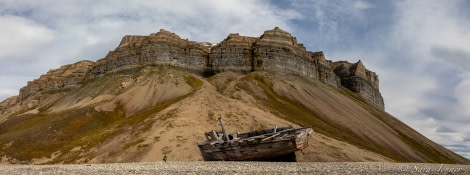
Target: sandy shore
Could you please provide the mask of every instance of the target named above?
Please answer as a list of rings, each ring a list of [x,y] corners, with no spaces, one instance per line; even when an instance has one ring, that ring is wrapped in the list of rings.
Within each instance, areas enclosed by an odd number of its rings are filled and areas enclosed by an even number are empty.
[[[4,165],[0,166],[0,174],[19,174],[23,175],[30,174],[123,174],[470,174],[470,165],[431,164],[423,163],[393,163],[371,162],[347,162],[315,163],[298,162],[287,163],[279,162],[149,162],[147,163],[126,163],[104,164],[84,164],[62,165]]]

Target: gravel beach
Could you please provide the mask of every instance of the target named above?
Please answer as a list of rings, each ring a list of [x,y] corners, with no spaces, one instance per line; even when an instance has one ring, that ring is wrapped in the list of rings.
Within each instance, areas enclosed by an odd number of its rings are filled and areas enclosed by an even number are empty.
[[[437,164],[419,163],[393,163],[371,162],[331,162],[327,163],[311,162],[293,162],[289,163],[279,162],[149,162],[145,163],[124,163],[102,164],[84,164],[62,165],[4,165],[0,166],[0,174],[7,174],[14,175],[19,174],[23,175],[52,174],[149,174],[470,174],[470,165]]]

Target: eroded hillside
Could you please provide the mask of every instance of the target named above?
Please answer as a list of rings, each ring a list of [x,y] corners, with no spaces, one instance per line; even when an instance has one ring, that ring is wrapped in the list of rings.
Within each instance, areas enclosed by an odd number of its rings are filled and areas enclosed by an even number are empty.
[[[96,62],[82,61],[54,69],[20,89],[20,94],[0,102],[0,163],[86,163],[160,161],[163,155],[167,155],[171,161],[194,161],[203,160],[196,144],[205,140],[204,132],[219,129],[217,118],[221,114],[229,132],[241,132],[286,125],[313,126],[316,131],[311,140],[311,146],[305,149],[304,154],[298,153],[297,158],[301,161],[387,161],[410,162],[470,163],[466,159],[431,141],[384,111],[384,104],[379,88],[379,76],[366,68],[360,60],[355,63],[327,60],[322,52],[310,52],[290,34],[276,27],[263,33],[260,37],[249,37],[232,34],[218,44],[213,44],[186,40],[173,33],[164,30],[148,36],[125,36],[118,47]]]
[[[217,122],[217,115],[222,115],[228,132],[247,131],[271,127],[292,125],[301,126],[313,126],[316,132],[312,138],[310,147],[297,155],[299,161],[396,161],[465,163],[465,159],[430,141],[389,115],[362,100],[359,96],[346,89],[337,89],[311,79],[296,76],[263,72],[255,72],[245,75],[229,72],[221,73],[207,79],[175,68],[163,66],[149,67],[104,75],[86,82],[83,87],[66,93],[62,93],[60,98],[51,95],[48,103],[9,118],[0,124],[0,151],[3,163],[88,163],[160,161],[165,154],[173,161],[201,161],[202,158],[196,144],[205,140],[203,133],[209,130],[220,128]]]

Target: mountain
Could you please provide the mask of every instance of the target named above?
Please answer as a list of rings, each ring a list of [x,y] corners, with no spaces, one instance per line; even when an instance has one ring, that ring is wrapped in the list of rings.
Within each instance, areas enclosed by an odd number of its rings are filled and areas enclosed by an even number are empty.
[[[384,111],[383,99],[379,90],[379,79],[375,73],[367,69],[361,61],[354,63],[327,60],[322,52],[310,52],[290,34],[276,27],[272,30],[265,31],[260,37],[250,37],[231,34],[218,44],[190,41],[168,31],[162,30],[148,36],[124,36],[118,47],[96,62],[82,61],[52,70],[21,88],[18,96],[11,97],[0,103],[0,163],[43,164],[160,161],[164,154],[171,161],[192,161],[203,160],[196,144],[205,140],[204,132],[219,128],[217,116],[222,115],[228,132],[242,132],[279,126],[313,126],[315,131],[310,146],[301,153],[296,153],[299,161],[379,161],[402,162],[431,162],[469,164],[470,161],[433,142]]]

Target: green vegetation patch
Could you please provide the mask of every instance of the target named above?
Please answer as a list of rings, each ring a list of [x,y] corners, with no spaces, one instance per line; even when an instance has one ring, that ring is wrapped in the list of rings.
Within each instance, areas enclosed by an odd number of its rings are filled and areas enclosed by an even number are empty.
[[[0,123],[0,155],[7,155],[12,158],[24,162],[28,162],[35,158],[50,158],[53,153],[59,153],[57,158],[47,163],[74,163],[78,160],[84,158],[89,158],[94,156],[90,149],[100,147],[98,146],[122,134],[128,134],[138,138],[140,134],[149,131],[157,119],[153,116],[161,111],[171,105],[193,94],[193,92],[157,105],[137,114],[126,117],[123,107],[118,103],[115,109],[109,112],[101,111],[96,111],[93,106],[71,109],[66,111],[54,113],[46,113],[47,109],[55,103],[60,103],[61,100],[50,104],[46,106],[37,114],[31,114],[15,115],[4,122]],[[78,101],[86,97],[94,97],[105,94],[118,94],[123,92],[120,83],[130,77],[137,78],[135,72],[141,71],[146,76],[152,76],[156,74],[163,74],[167,70],[160,67],[154,68],[152,66],[150,71],[146,72],[141,69],[136,69],[124,72],[111,73],[103,75],[85,82],[83,87],[70,92],[69,94],[76,96]],[[200,79],[187,74],[184,79],[192,88],[200,88],[203,83]],[[124,147],[128,148],[132,146],[138,145],[138,149],[149,145],[142,145],[142,138],[135,141],[130,140]],[[80,151],[71,151],[75,148],[80,148]],[[159,137],[154,140],[160,141]]]
[[[7,149],[0,150],[0,154],[8,155],[13,158],[23,161],[28,161],[34,158],[41,158],[43,157],[50,158],[51,154],[58,151],[62,153],[68,152],[75,147],[80,146],[86,148],[98,144],[105,134],[100,134],[99,139],[87,139],[87,142],[80,141],[81,138],[95,135],[112,126],[117,121],[122,120],[122,110],[118,109],[112,112],[94,112],[93,108],[84,108],[53,114],[45,114],[23,115],[12,118],[9,122],[0,123],[0,128],[4,128],[0,134],[0,144],[12,142],[12,145]]]
[[[128,143],[126,143],[123,147],[123,149],[127,149],[133,146],[135,146],[139,144],[144,142],[146,140],[142,138],[139,139]]]
[[[188,75],[186,76],[184,76],[186,83],[195,89],[196,89],[200,88],[203,84],[203,83],[200,79],[193,77],[195,76]]]
[[[87,107],[65,111],[59,113],[45,114],[44,113],[36,114],[20,115],[12,118],[0,124],[0,155],[7,155],[20,161],[29,161],[34,158],[50,158],[53,153],[60,151],[59,157],[48,163],[73,163],[77,160],[85,156],[80,153],[87,153],[90,149],[95,148],[118,135],[128,132],[132,135],[136,136],[151,129],[156,120],[152,116],[171,105],[187,97],[193,93],[189,94],[155,106],[147,110],[132,116],[125,117],[125,113],[121,105],[117,104],[117,106],[112,112],[96,112],[93,107]],[[125,148],[142,143],[142,138],[124,145]],[[72,148],[81,147],[82,151],[72,152]],[[145,145],[140,145],[140,147],[145,147]]]
[[[226,79],[221,80],[217,80],[221,77],[213,76],[208,79],[216,88],[219,93],[223,93],[227,88],[231,82],[237,80],[237,78],[236,76],[232,76],[224,77]]]

